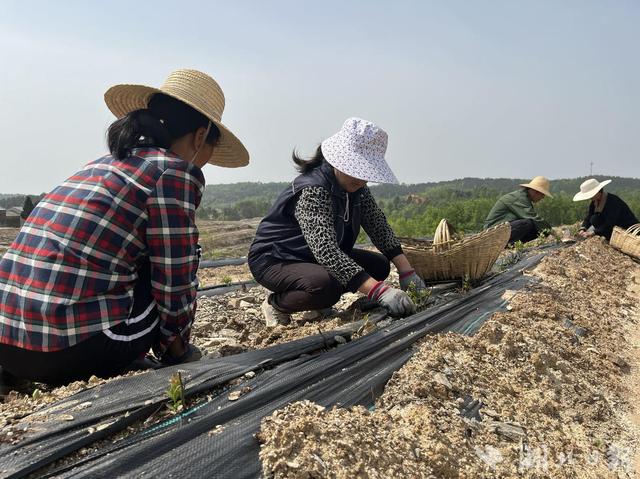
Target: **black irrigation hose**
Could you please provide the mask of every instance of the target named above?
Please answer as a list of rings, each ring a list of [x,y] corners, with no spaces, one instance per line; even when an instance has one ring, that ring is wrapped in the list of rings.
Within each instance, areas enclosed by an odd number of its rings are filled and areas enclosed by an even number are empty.
[[[247,257],[241,257],[237,258],[227,258],[216,260],[201,260],[199,263],[199,269],[201,268],[205,269],[210,268],[214,268],[227,266],[240,265],[247,263]]]
[[[255,280],[248,280],[246,281],[236,282],[227,284],[223,284],[212,286],[203,287],[198,289],[197,294],[198,297],[208,296],[206,297],[216,296],[228,293],[234,291],[245,290],[258,284]]]

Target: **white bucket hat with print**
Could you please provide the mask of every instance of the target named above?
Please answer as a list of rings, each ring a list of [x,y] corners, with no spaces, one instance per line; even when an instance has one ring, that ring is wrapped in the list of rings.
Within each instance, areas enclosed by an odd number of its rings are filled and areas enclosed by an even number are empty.
[[[349,118],[344,123],[341,130],[321,143],[321,149],[324,157],[328,163],[343,173],[358,179],[378,183],[388,183],[399,184],[398,180],[388,165],[384,156],[386,152],[388,137],[386,132],[373,123],[359,118]]]
[[[594,178],[590,178],[583,182],[580,186],[580,191],[574,195],[573,200],[574,202],[586,200],[590,199],[596,195],[603,187],[609,184],[612,180],[607,180],[600,182]]]

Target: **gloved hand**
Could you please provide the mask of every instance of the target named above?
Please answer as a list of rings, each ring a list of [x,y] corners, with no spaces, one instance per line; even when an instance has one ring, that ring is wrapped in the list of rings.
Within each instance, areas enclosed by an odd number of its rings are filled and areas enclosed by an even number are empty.
[[[416,272],[412,269],[399,274],[400,288],[406,292],[412,282],[415,288],[416,292],[421,292],[426,290],[426,286],[423,280],[418,276]]]
[[[388,310],[391,315],[396,316],[404,316],[412,314],[416,312],[416,307],[405,291],[403,291],[385,284],[382,280],[374,285],[368,293],[368,298],[376,301]]]

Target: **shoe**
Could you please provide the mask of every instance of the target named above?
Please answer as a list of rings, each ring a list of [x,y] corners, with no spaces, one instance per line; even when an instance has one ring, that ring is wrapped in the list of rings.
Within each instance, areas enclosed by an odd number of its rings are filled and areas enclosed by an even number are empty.
[[[261,306],[261,310],[264,316],[266,324],[268,328],[274,327],[278,325],[286,325],[290,324],[291,320],[291,315],[287,313],[282,312],[278,310],[273,306],[269,302],[269,298],[268,296],[263,302]]]

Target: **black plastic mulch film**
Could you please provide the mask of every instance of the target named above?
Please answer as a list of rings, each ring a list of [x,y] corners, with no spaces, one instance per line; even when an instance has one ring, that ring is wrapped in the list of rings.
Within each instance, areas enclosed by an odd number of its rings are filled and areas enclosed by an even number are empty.
[[[531,280],[521,272],[535,266],[545,254],[539,253],[522,260],[502,273],[487,280],[462,297],[392,323],[387,327],[335,348],[334,331],[255,351],[156,370],[140,375],[123,378],[83,391],[23,419],[31,434],[16,446],[0,445],[0,477],[24,477],[53,462],[150,416],[165,403],[169,379],[175,371],[184,371],[187,397],[212,390],[250,371],[258,372],[254,378],[243,382],[234,389],[249,387],[250,391],[235,401],[229,401],[227,390],[169,420],[156,424],[51,473],[49,477],[189,477],[247,478],[260,476],[259,445],[254,436],[263,417],[293,401],[307,399],[325,406],[372,405],[388,380],[412,355],[411,345],[427,334],[449,331],[472,335],[491,314],[505,305],[502,296],[505,290],[518,290]]]

